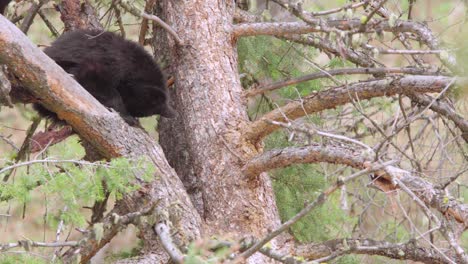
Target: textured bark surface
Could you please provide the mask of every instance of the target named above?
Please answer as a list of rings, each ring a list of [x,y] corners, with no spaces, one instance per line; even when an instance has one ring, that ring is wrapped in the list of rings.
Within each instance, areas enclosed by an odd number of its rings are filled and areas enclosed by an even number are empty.
[[[171,164],[180,176],[200,214],[205,221],[206,235],[226,233],[263,235],[279,222],[272,189],[269,178],[264,174],[250,182],[240,171],[246,161],[257,153],[256,149],[242,138],[241,129],[248,120],[242,95],[242,90],[238,76],[236,47],[234,41],[230,36],[234,6],[230,6],[224,1],[161,1],[162,9],[166,12],[161,15],[166,22],[171,25],[188,46],[178,47],[171,41],[165,42],[170,53],[170,72],[175,78],[175,86],[172,90],[172,98],[179,115],[177,119],[169,121],[163,120],[160,125],[161,137],[160,141]]]
[[[22,84],[49,109],[57,113],[59,117],[71,125],[76,132],[87,139],[104,157],[109,158],[120,156],[137,157],[144,155],[150,158],[156,167],[156,173],[154,181],[149,184],[142,182],[143,187],[137,192],[124,198],[111,213],[116,213],[121,215],[136,211],[152,204],[157,204],[155,209],[156,215],[167,215],[170,219],[155,219],[159,221],[169,220],[179,227],[179,232],[175,235],[176,243],[181,246],[200,236],[201,222],[199,215],[193,208],[181,182],[175,172],[169,165],[160,146],[143,130],[130,126],[115,112],[111,112],[102,105],[48,57],[31,43],[27,37],[5,18],[0,15],[0,63],[5,64],[14,75],[18,77]],[[115,225],[110,225],[110,228],[104,230],[103,238],[98,241],[91,237],[86,244],[70,251],[70,257],[73,251],[79,250],[82,263],[87,261],[101,248],[121,230]],[[162,249],[154,232],[148,232],[145,238],[153,250],[159,253],[161,260],[167,260],[167,256]],[[103,222],[111,222],[111,218],[106,218]],[[145,230],[152,227],[141,226]]]

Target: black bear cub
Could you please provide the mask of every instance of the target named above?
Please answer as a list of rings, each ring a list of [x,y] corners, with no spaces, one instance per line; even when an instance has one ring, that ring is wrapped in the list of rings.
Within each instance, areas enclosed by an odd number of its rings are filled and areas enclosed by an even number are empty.
[[[70,74],[92,95],[105,106],[116,110],[131,126],[137,121],[132,117],[145,117],[157,114],[166,117],[175,117],[175,111],[170,107],[165,77],[151,56],[139,45],[110,32],[95,30],[75,30],[64,34],[43,51],[66,71]],[[56,115],[37,103],[34,107],[41,115],[56,119]]]

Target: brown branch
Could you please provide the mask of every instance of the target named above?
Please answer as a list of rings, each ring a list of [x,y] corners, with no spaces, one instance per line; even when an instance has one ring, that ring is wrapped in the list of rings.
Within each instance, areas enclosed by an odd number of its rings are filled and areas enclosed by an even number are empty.
[[[245,94],[246,97],[251,97],[260,94],[287,86],[294,85],[300,83],[330,76],[344,75],[361,74],[380,74],[394,74],[399,73],[403,74],[420,75],[435,75],[436,73],[432,72],[428,72],[424,69],[412,68],[349,68],[347,69],[337,69],[331,70],[324,72],[318,72],[302,76],[301,77],[284,80],[269,84],[264,84],[254,89],[249,90]]]
[[[336,239],[317,244],[308,244],[300,245],[295,248],[295,254],[309,260],[316,260],[328,257],[334,258],[346,254],[355,254],[376,255],[383,256],[394,259],[401,259],[403,253],[405,258],[404,259],[426,263],[443,264],[451,263],[441,255],[437,250],[425,247],[418,246],[415,241],[411,241],[401,244],[394,244],[384,241],[378,241],[370,239],[360,238],[345,238],[341,239]]]
[[[14,163],[18,163],[20,160],[24,160],[29,151],[28,152],[31,143],[30,141],[34,134],[40,122],[40,118],[36,117],[37,118],[34,118],[32,123],[28,129],[24,140],[21,147],[16,156],[15,159]],[[12,169],[10,172],[3,177],[3,182],[7,182],[9,178],[12,175],[13,171]]]
[[[139,35],[139,41],[140,45],[144,46],[145,44],[146,33],[148,29],[148,20],[147,18],[143,18],[141,23]],[[147,13],[152,13],[155,5],[155,0],[148,0],[145,5],[144,12]]]
[[[156,23],[164,29],[173,37],[175,42],[179,45],[184,45],[183,41],[182,40],[175,31],[174,29],[173,29],[166,23],[158,17],[154,15],[148,14],[144,12],[139,11],[139,10],[132,6],[128,3],[124,1],[119,1],[119,3],[125,10],[138,17],[144,18],[145,19],[154,21]]]
[[[26,34],[28,31],[33,22],[34,19],[41,7],[49,1],[50,0],[42,0],[37,3],[33,2],[32,3],[32,4],[28,11],[25,13],[27,13],[20,27],[21,31],[22,31]]]
[[[247,11],[237,8],[236,9],[233,15],[233,18],[236,23],[255,22],[261,22],[261,17],[259,16],[257,16]]]
[[[71,127],[66,125],[57,130],[47,130],[43,132],[39,132],[32,137],[31,140],[30,152],[33,153],[41,151],[46,148],[61,142],[66,139],[70,136],[74,134],[74,133]]]
[[[181,245],[187,245],[189,241],[200,236],[201,228],[201,219],[192,204],[178,176],[168,163],[160,146],[147,134],[138,128],[131,127],[115,112],[111,112],[102,105],[83,88],[70,76],[41,51],[17,28],[4,17],[0,15],[0,62],[6,65],[11,72],[32,96],[39,99],[44,106],[55,113],[62,119],[72,126],[73,130],[95,147],[103,157],[108,158],[123,156],[132,157],[148,156],[155,167],[156,175],[151,183],[147,183],[137,178],[137,183],[144,187],[134,193],[127,195],[118,203],[113,212],[123,215],[129,212],[137,210],[145,204],[152,204],[158,201],[162,201],[157,205],[170,216],[179,213],[169,205],[177,203],[185,213],[181,216],[177,216],[180,225],[174,239]],[[75,250],[81,252],[81,262],[86,262],[114,236],[118,231],[113,232],[107,232],[105,237],[98,243],[92,239],[82,244]]]
[[[45,242],[39,242],[27,240],[21,240],[23,241],[19,241],[16,243],[0,244],[0,251],[4,251],[17,247],[22,247],[26,249],[28,251],[33,247],[71,247],[76,246],[80,243],[77,241],[53,242],[49,243]]]
[[[295,15],[304,20],[299,22],[263,23],[245,23],[235,25],[232,30],[233,37],[264,35],[285,36],[295,34],[302,34],[318,32],[346,31],[350,33],[369,33],[385,31],[392,32],[397,35],[403,33],[412,33],[416,35],[418,40],[426,44],[432,50],[437,50],[439,46],[437,39],[428,27],[421,23],[410,21],[397,20],[394,25],[385,20],[375,20],[363,25],[359,19],[337,20],[333,19],[325,20],[320,18],[316,18],[300,10],[296,10]],[[439,56],[443,63],[453,69],[457,61],[450,55],[443,57]],[[382,8],[376,9],[380,12]]]
[[[423,24],[409,21],[404,21],[400,20],[396,21],[394,26],[391,26],[386,20],[377,20],[370,22],[363,27],[359,19],[339,20],[326,20],[315,18],[307,23],[302,21],[297,22],[263,23],[245,23],[234,25],[232,32],[234,37],[261,35],[269,35],[282,36],[294,34],[303,34],[317,32],[329,32],[334,30],[351,31],[355,31],[363,33],[370,33],[384,31],[398,33],[408,32],[413,33],[420,37],[421,40],[432,49],[438,49],[438,41],[433,35],[430,29]]]
[[[154,204],[153,206],[147,207],[135,212],[131,212],[124,215],[119,215],[117,212],[119,211],[117,205],[102,221],[103,233],[99,240],[96,238],[93,226],[83,232],[84,237],[80,240],[84,242],[71,248],[62,255],[63,259],[67,260],[67,263],[71,263],[73,259],[79,255],[79,263],[88,263],[92,256],[93,256],[103,247],[124,228],[131,224],[137,224],[137,220],[142,216],[150,215],[154,209]]]
[[[373,59],[369,55],[355,50],[350,48],[346,48],[344,44],[339,47],[330,41],[325,38],[322,38],[316,35],[307,35],[293,34],[289,34],[284,36],[277,36],[277,38],[293,42],[300,43],[300,44],[314,47],[328,54],[331,54],[338,57],[342,57],[362,67],[371,67],[376,64]],[[243,10],[237,9],[235,15],[234,13],[234,18],[237,23],[243,23],[248,22],[252,23],[261,21],[261,17],[253,15]]]
[[[253,36],[265,35],[284,36],[294,34],[304,34],[316,32],[323,32],[318,25],[315,27],[303,22],[260,22],[258,23],[245,23],[234,25],[232,33],[234,37]]]
[[[353,100],[365,100],[382,96],[390,96],[403,93],[410,91],[417,93],[433,93],[440,92],[452,82],[454,78],[441,76],[407,76],[400,78],[391,78],[361,82],[351,84],[315,93],[299,101],[295,101],[287,104],[266,114],[258,120],[253,122],[245,130],[245,135],[247,139],[253,142],[258,142],[280,127],[268,123],[267,120],[274,121],[285,122],[299,118],[306,115],[332,108],[351,102]],[[459,80],[464,82],[464,79]]]
[[[447,50],[406,50],[386,49],[372,46],[368,44],[364,44],[360,46],[371,51],[374,50],[380,54],[394,54],[403,55],[407,54],[412,55],[422,55],[435,54],[439,54],[443,52],[450,52]]]
[[[305,45],[314,47],[328,54],[333,54],[334,56],[343,58],[349,61],[362,67],[372,67],[380,63],[376,63],[374,59],[367,54],[350,48],[346,48],[345,45],[337,45],[333,43],[329,40],[325,38],[318,37],[317,35],[302,35],[297,34],[293,35],[278,36],[278,38],[298,43]]]
[[[362,27],[366,27],[365,26],[372,18],[383,6],[387,1],[388,0],[381,0],[381,1],[378,5],[377,7],[374,7],[370,14],[367,16],[364,22],[363,24],[362,22]]]
[[[265,172],[277,168],[281,168],[300,163],[314,163],[325,162],[335,164],[344,164],[356,168],[364,169],[364,163],[366,160],[362,155],[362,150],[355,150],[339,147],[327,146],[325,149],[322,145],[316,144],[310,144],[312,145],[297,147],[288,147],[281,149],[275,149],[267,151],[247,162],[243,168],[243,172],[247,177],[254,178],[262,172]]]
[[[49,29],[50,31],[54,37],[58,37],[60,35],[56,28],[54,26],[50,21],[46,15],[44,14],[43,10],[39,9],[38,12],[39,15]]]
[[[11,83],[8,78],[6,72],[6,68],[1,65],[0,66],[0,105],[5,105],[11,108],[13,107],[13,103],[9,94],[10,94],[12,86]]]

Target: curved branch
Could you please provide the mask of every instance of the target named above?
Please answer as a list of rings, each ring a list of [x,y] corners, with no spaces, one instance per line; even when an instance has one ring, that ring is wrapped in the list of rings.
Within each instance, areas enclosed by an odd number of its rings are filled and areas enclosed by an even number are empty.
[[[361,82],[351,84],[315,93],[299,101],[295,101],[287,104],[266,114],[260,119],[254,122],[245,129],[245,135],[247,139],[253,142],[258,142],[274,131],[280,127],[269,123],[266,120],[274,121],[285,122],[310,114],[328,109],[331,109],[358,99],[364,100],[382,96],[390,96],[403,93],[410,91],[417,93],[433,93],[440,92],[453,81],[453,77],[435,76],[407,76],[400,78],[391,78]]]
[[[249,161],[243,168],[243,173],[250,178],[256,177],[258,175],[263,172],[278,168],[286,167],[293,164],[304,163],[313,163],[324,162],[336,164],[342,164],[361,169],[365,168],[364,163],[366,160],[362,155],[362,150],[357,150],[345,149],[341,147],[327,146],[326,148],[318,144],[310,144],[312,145],[297,147],[289,147],[281,149],[276,149],[265,152]]]
[[[267,151],[251,160],[244,166],[243,171],[249,178],[254,178],[262,172],[299,163],[316,163],[323,162],[346,165],[358,169],[368,168],[372,161],[369,157],[358,150],[352,150],[341,147],[329,146],[324,147],[317,144],[313,145],[300,147],[291,147]],[[413,176],[410,172],[391,166],[386,166],[385,169],[376,173],[377,176],[373,181],[378,188],[384,191],[398,189],[399,187],[394,178],[401,182],[429,207],[434,208],[444,215],[453,217],[458,222],[468,226],[468,205],[459,203],[455,198],[449,196],[443,189],[437,188],[431,183],[420,177]]]
[[[122,156],[135,157],[148,156],[155,166],[157,175],[152,183],[139,182],[144,188],[123,198],[114,209],[115,214],[123,215],[136,210],[146,204],[157,204],[158,209],[165,212],[170,216],[177,213],[171,208],[171,204],[177,203],[185,213],[181,216],[177,216],[180,228],[174,238],[183,245],[200,236],[201,230],[201,219],[191,202],[180,179],[168,163],[160,146],[147,134],[140,129],[130,126],[115,112],[111,112],[103,106],[52,60],[31,43],[28,38],[4,17],[0,15],[0,63],[5,64],[31,94],[40,99],[42,104],[55,113],[73,127],[73,129],[90,143],[106,158]],[[74,252],[80,251],[81,256],[81,262],[86,262],[119,231],[106,230],[100,242],[91,240],[80,245]]]

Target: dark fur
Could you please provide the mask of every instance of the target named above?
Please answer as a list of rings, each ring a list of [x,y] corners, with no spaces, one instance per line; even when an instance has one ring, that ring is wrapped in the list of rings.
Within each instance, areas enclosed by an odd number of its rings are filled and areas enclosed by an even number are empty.
[[[67,72],[73,75],[78,82],[102,104],[119,112],[124,119],[132,125],[134,121],[133,117],[145,117],[157,114],[166,117],[175,117],[175,112],[169,105],[169,99],[166,86],[166,80],[163,74],[153,59],[140,45],[122,38],[114,33],[95,30],[77,30],[64,34],[43,51]],[[35,108],[41,114],[47,117],[56,118],[55,114],[36,104]]]
[[[165,77],[151,56],[139,45],[110,32],[104,32],[96,30],[77,30],[64,34],[43,51],[67,72],[73,75],[78,82],[102,104],[115,110],[130,124],[136,123],[133,117],[145,117],[157,114],[166,117],[174,117],[176,113],[170,106]],[[34,108],[43,116],[58,120],[57,116],[39,104],[35,104]],[[12,0],[0,0],[0,14],[4,14],[5,8]]]
[[[0,14],[4,14],[4,12],[6,8],[6,7],[9,3],[10,2],[12,1],[10,0],[0,0]]]

